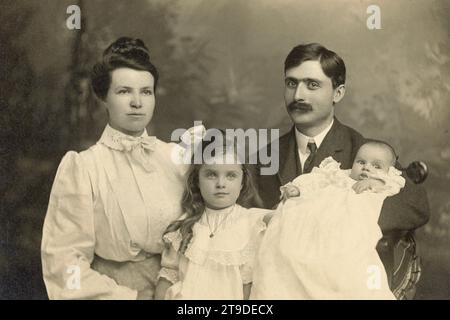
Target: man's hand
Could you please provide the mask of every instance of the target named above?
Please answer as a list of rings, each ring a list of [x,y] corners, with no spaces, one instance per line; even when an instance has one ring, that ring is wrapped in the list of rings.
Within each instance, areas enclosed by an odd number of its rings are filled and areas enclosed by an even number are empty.
[[[354,191],[358,194],[359,194],[365,191],[369,191],[378,192],[382,190],[385,184],[384,182],[378,179],[368,178],[370,179],[367,179],[361,180],[355,183],[352,187]]]

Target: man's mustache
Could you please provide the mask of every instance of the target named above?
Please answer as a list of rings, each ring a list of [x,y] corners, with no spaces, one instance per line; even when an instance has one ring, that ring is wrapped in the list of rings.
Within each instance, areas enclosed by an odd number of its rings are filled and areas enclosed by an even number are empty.
[[[299,102],[297,101],[292,101],[288,106],[289,111],[293,111],[297,109],[299,109],[303,111],[311,111],[312,109],[312,105],[308,103]]]

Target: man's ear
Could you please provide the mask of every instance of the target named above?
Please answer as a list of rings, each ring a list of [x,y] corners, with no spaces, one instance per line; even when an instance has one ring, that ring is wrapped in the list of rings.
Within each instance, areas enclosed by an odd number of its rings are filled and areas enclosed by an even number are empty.
[[[334,90],[333,104],[335,104],[341,101],[345,94],[345,84],[341,84],[335,89]]]

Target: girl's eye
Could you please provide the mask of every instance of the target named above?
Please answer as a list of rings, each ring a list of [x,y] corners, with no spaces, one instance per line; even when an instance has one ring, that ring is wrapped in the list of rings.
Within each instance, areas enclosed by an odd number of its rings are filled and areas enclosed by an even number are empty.
[[[152,95],[153,93],[151,90],[147,89],[148,90],[144,90],[143,93],[145,95]]]
[[[205,175],[209,178],[213,178],[216,177],[216,174],[213,172],[209,172]]]
[[[365,162],[362,160],[358,160],[357,163],[363,165]]]
[[[228,178],[230,179],[234,179],[238,176],[234,173],[230,173],[229,175],[228,173]]]
[[[121,89],[116,93],[121,94],[125,94],[129,92],[129,90],[127,89]]]

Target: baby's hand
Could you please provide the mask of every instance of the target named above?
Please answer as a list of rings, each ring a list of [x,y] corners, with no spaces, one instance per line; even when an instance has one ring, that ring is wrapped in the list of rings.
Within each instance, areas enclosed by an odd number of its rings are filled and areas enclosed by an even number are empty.
[[[367,179],[361,180],[355,183],[352,187],[354,191],[358,194],[359,194],[365,191],[370,191],[377,192],[381,191],[384,186],[384,182],[378,179],[372,179],[371,178]]]
[[[280,188],[282,192],[280,199],[281,199],[283,203],[288,199],[294,197],[299,197],[300,195],[300,190],[294,185],[290,183]]]

